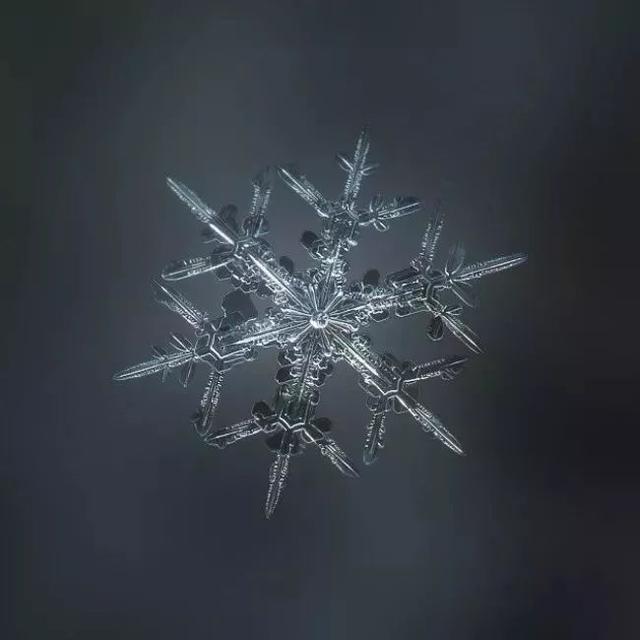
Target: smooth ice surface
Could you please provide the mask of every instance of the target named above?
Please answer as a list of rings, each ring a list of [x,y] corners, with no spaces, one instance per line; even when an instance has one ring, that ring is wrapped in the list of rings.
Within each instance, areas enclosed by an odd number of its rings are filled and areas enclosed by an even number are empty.
[[[463,309],[476,304],[470,281],[522,264],[527,258],[522,253],[466,264],[463,245],[453,245],[441,269],[434,266],[443,219],[437,212],[427,225],[418,254],[405,269],[387,275],[381,283],[377,272],[370,272],[360,281],[348,281],[347,253],[356,246],[362,229],[386,230],[392,221],[421,210],[417,198],[402,196],[386,199],[378,194],[364,207],[356,203],[361,184],[378,166],[369,162],[369,135],[363,129],[352,155],[338,154],[338,165],[348,174],[343,191],[334,201],[325,197],[297,167],[291,165],[277,168],[278,177],[314,209],[323,223],[319,236],[307,230],[301,238],[315,264],[304,272],[294,272],[289,258],[277,259],[265,237],[269,229],[266,213],[272,188],[273,171],[267,169],[253,181],[253,195],[247,216],[239,224],[236,207],[229,205],[214,211],[184,184],[169,177],[168,186],[204,226],[202,237],[211,248],[207,255],[173,261],[161,272],[164,281],[175,281],[211,272],[241,292],[270,298],[274,305],[261,317],[232,310],[214,318],[199,309],[174,288],[162,282],[153,282],[156,300],[181,316],[195,331],[192,339],[172,332],[168,348],[154,347],[154,358],[114,375],[115,380],[126,380],[158,373],[163,381],[175,370],[182,385],[188,385],[199,363],[211,368],[199,409],[193,417],[195,429],[206,444],[220,448],[262,432],[275,457],[269,469],[265,514],[272,516],[285,486],[291,458],[307,448],[316,449],[346,476],[358,477],[358,469],[331,436],[331,421],[315,414],[321,388],[337,361],[346,362],[356,372],[372,415],[365,432],[363,459],[366,464],[374,463],[384,445],[387,413],[409,413],[423,429],[459,455],[463,447],[434,414],[416,400],[411,387],[428,378],[453,379],[467,359],[456,355],[417,365],[375,351],[361,329],[373,322],[382,322],[394,316],[427,314],[427,335],[434,341],[441,339],[446,328],[472,352],[481,352],[477,336],[461,319]],[[225,374],[231,367],[253,360],[258,348],[273,347],[280,349],[276,396],[271,405],[258,401],[247,419],[230,426],[216,425],[215,414]]]

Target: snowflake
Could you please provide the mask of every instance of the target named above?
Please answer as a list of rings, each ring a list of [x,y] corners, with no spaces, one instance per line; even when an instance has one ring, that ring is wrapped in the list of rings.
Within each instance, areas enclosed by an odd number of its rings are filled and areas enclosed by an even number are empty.
[[[211,369],[198,412],[193,417],[195,428],[205,443],[219,448],[260,433],[276,456],[270,468],[265,513],[268,518],[275,510],[285,484],[291,458],[308,447],[315,447],[346,476],[359,476],[355,466],[332,437],[330,420],[316,415],[320,389],[339,360],[353,367],[367,396],[371,417],[366,428],[363,457],[365,464],[371,464],[384,446],[386,415],[391,411],[410,414],[421,427],[456,453],[463,454],[461,446],[439,418],[417,401],[411,387],[429,378],[453,379],[466,361],[466,357],[448,357],[417,365],[399,361],[390,354],[378,355],[360,329],[371,322],[382,322],[390,317],[424,313],[430,318],[427,333],[432,340],[441,340],[445,328],[475,353],[480,351],[474,332],[460,319],[463,306],[474,307],[470,281],[522,264],[527,257],[521,253],[466,265],[462,244],[454,245],[442,270],[432,266],[443,222],[439,213],[428,223],[417,257],[403,270],[388,275],[381,284],[377,272],[369,271],[361,281],[348,282],[346,254],[357,244],[361,230],[370,227],[384,232],[391,221],[419,211],[421,203],[411,196],[386,200],[378,193],[365,208],[356,203],[362,180],[377,167],[368,161],[369,139],[366,129],[359,136],[352,158],[339,153],[338,162],[348,175],[342,195],[330,201],[293,165],[276,169],[281,180],[307,202],[323,221],[320,236],[307,230],[301,238],[316,266],[295,274],[292,263],[286,256],[278,261],[264,237],[268,231],[266,212],[271,192],[271,170],[267,169],[253,181],[253,196],[248,214],[240,226],[236,220],[237,209],[230,204],[215,212],[185,185],[168,178],[168,185],[205,227],[201,235],[214,248],[207,256],[171,262],[162,273],[164,281],[175,281],[210,272],[230,281],[234,290],[223,299],[224,314],[216,319],[208,316],[172,287],[157,281],[153,283],[156,299],[188,322],[195,331],[193,340],[172,332],[169,350],[155,346],[153,359],[115,374],[115,380],[126,380],[159,373],[163,381],[175,369],[183,386],[191,382],[196,364],[205,364]],[[214,417],[226,371],[235,366],[252,360],[261,347],[279,347],[278,388],[272,405],[257,401],[248,420],[217,429]],[[269,297],[274,304],[259,318],[247,294]],[[230,307],[245,294],[245,314]]]

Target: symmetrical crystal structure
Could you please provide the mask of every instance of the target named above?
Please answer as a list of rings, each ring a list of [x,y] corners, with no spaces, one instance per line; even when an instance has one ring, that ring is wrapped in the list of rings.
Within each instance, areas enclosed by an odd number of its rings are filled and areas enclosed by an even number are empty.
[[[266,170],[253,181],[253,199],[241,225],[236,220],[237,209],[230,204],[215,212],[184,184],[168,178],[168,186],[204,226],[203,239],[214,247],[206,256],[171,262],[162,273],[163,281],[175,281],[211,272],[231,283],[234,291],[223,300],[224,314],[214,319],[164,282],[153,282],[156,300],[181,316],[195,330],[192,340],[172,332],[169,349],[155,346],[153,359],[115,374],[115,380],[126,380],[159,373],[163,381],[176,369],[183,386],[189,385],[197,364],[207,365],[209,374],[198,412],[193,416],[194,427],[205,443],[220,448],[248,437],[263,434],[275,457],[270,468],[265,514],[271,517],[283,491],[291,459],[308,447],[316,449],[347,476],[359,476],[356,467],[332,437],[330,420],[316,415],[320,390],[336,363],[341,361],[353,368],[366,395],[371,417],[366,427],[363,460],[371,465],[385,444],[385,420],[390,411],[410,414],[423,429],[459,455],[463,453],[461,446],[436,415],[417,401],[411,387],[429,378],[453,379],[467,359],[458,355],[415,365],[375,351],[361,329],[370,323],[422,313],[429,317],[427,336],[438,341],[446,328],[471,351],[480,352],[475,333],[460,319],[463,308],[475,306],[469,283],[479,278],[519,265],[527,258],[520,253],[466,265],[462,244],[454,245],[442,269],[433,265],[443,220],[436,214],[427,225],[418,254],[406,268],[387,276],[381,283],[377,271],[369,271],[361,281],[347,282],[347,253],[357,245],[361,231],[369,227],[384,232],[392,221],[417,212],[422,206],[414,197],[397,197],[389,201],[377,194],[366,207],[356,204],[361,183],[377,166],[369,162],[369,137],[366,129],[360,133],[352,158],[339,153],[336,160],[347,175],[343,193],[330,201],[294,166],[278,167],[277,173],[283,182],[313,208],[323,224],[319,235],[307,230],[301,238],[315,266],[296,274],[290,258],[277,259],[265,236],[268,231],[266,212],[272,188],[272,170]],[[253,359],[258,349],[273,346],[280,350],[276,394],[272,404],[257,402],[248,418],[231,426],[219,427],[214,417],[226,371]],[[243,315],[230,309],[230,296],[238,296],[237,291],[269,297],[274,304],[259,318],[251,302]]]

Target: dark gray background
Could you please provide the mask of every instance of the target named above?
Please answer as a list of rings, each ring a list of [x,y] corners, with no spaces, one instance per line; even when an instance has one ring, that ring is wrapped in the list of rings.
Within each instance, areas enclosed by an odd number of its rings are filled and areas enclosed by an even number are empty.
[[[637,214],[637,91],[638,17],[618,2],[572,2],[212,3],[43,3],[3,11],[3,168],[2,172],[4,338],[2,483],[6,501],[3,553],[3,624],[6,638],[274,638],[283,639],[637,638],[638,513],[637,412],[629,379],[635,368],[637,289],[626,281],[637,272],[631,221]],[[522,250],[531,256],[527,265],[479,283],[481,306],[468,316],[487,348],[453,384],[424,384],[423,400],[449,424],[470,455],[459,459],[426,436],[408,417],[392,417],[384,456],[357,481],[344,479],[312,450],[294,461],[286,493],[274,519],[266,522],[262,512],[270,454],[258,439],[220,452],[202,446],[188,422],[204,383],[201,374],[187,391],[154,379],[115,385],[112,372],[143,359],[182,322],[152,301],[149,282],[169,259],[200,253],[199,226],[163,184],[166,174],[184,180],[215,207],[230,201],[245,207],[253,175],[265,165],[297,160],[323,191],[337,193],[343,176],[332,160],[335,151],[350,150],[363,123],[372,126],[372,156],[383,164],[367,188],[424,198],[426,212],[398,222],[388,234],[367,233],[352,258],[354,278],[376,265],[383,273],[403,267],[415,252],[431,206],[440,198],[448,220],[443,244],[463,238],[473,259]],[[353,374],[340,368],[326,387],[321,412],[334,418],[336,437],[358,461],[367,413]],[[255,400],[272,398],[276,352],[266,351],[255,365],[234,369],[223,392],[221,424],[245,417]],[[435,346],[426,340],[424,318],[415,317],[375,327],[375,346],[418,361],[463,349],[451,339]],[[308,207],[278,185],[271,206],[272,244],[304,265],[299,235],[318,224]],[[181,288],[201,305],[214,310],[226,286],[206,277]]]

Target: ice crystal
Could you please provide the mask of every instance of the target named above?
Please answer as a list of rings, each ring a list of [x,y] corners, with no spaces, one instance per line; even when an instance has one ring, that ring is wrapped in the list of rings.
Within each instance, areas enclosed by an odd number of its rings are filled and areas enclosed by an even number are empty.
[[[384,232],[392,221],[418,211],[422,205],[414,197],[397,197],[388,201],[378,194],[365,206],[356,204],[361,182],[377,167],[368,161],[369,137],[366,129],[360,133],[352,158],[339,153],[336,160],[348,176],[342,193],[334,200],[327,199],[294,165],[277,168],[280,179],[312,207],[323,222],[319,236],[307,230],[301,238],[315,265],[297,274],[288,258],[277,260],[265,237],[268,231],[266,212],[272,188],[272,171],[267,169],[254,180],[252,202],[242,224],[238,224],[234,205],[214,211],[184,184],[168,178],[168,186],[204,226],[203,240],[213,246],[206,256],[171,262],[162,273],[164,281],[175,281],[210,272],[230,281],[235,297],[241,292],[270,298],[273,304],[260,318],[251,303],[244,314],[232,310],[228,295],[223,301],[224,314],[214,319],[164,282],[153,282],[156,300],[181,316],[195,330],[192,340],[172,332],[169,349],[153,346],[154,358],[114,375],[117,381],[161,373],[163,382],[174,369],[185,387],[192,379],[196,365],[205,364],[210,372],[198,411],[193,417],[195,429],[206,444],[221,448],[248,437],[263,433],[275,457],[269,471],[265,511],[268,518],[275,510],[286,482],[291,458],[308,447],[314,447],[346,476],[359,476],[356,467],[332,437],[330,420],[316,415],[320,389],[339,360],[353,367],[366,394],[371,417],[366,428],[363,461],[371,465],[385,444],[385,422],[388,412],[409,413],[421,427],[457,454],[463,454],[462,447],[437,416],[417,401],[411,387],[429,378],[453,379],[467,359],[456,355],[417,365],[375,352],[361,329],[371,322],[383,322],[393,315],[428,314],[428,338],[439,341],[446,328],[471,351],[480,352],[476,335],[461,319],[462,308],[475,306],[470,281],[519,265],[527,258],[520,253],[466,265],[464,247],[456,243],[440,270],[433,265],[443,221],[439,213],[428,223],[418,253],[407,268],[388,275],[381,284],[377,271],[369,271],[361,281],[347,282],[347,254],[357,243],[361,231],[369,227]],[[250,417],[231,426],[219,427],[214,418],[225,374],[232,367],[252,360],[259,348],[274,347],[280,349],[276,393],[272,404],[256,402]]]

